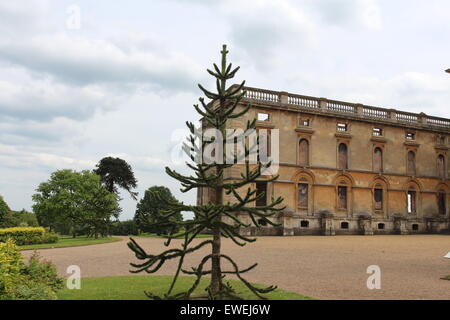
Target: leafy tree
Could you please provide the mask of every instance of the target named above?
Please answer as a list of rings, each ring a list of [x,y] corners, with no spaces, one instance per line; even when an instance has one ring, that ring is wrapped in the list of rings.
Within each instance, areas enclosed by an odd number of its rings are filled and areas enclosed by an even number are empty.
[[[7,225],[7,221],[8,217],[11,213],[11,211],[9,207],[2,196],[0,194],[0,227],[9,227],[9,225]]]
[[[276,287],[256,288],[243,278],[244,273],[254,269],[256,264],[242,270],[233,259],[221,252],[221,236],[232,239],[239,247],[256,240],[239,234],[239,228],[251,226],[240,219],[239,213],[245,213],[257,227],[261,224],[275,225],[269,218],[282,209],[282,198],[273,199],[268,205],[257,205],[257,201],[266,195],[264,193],[258,194],[254,187],[256,181],[274,181],[279,177],[275,176],[262,180],[262,171],[270,167],[270,163],[250,164],[250,159],[258,145],[258,140],[245,146],[244,154],[236,155],[231,165],[226,160],[226,153],[215,152],[215,162],[203,161],[209,146],[218,143],[213,139],[201,139],[207,137],[191,123],[186,122],[191,133],[184,147],[192,162],[186,165],[195,172],[190,176],[182,175],[166,167],[166,173],[181,182],[183,193],[198,188],[203,188],[215,195],[210,203],[199,205],[185,205],[158,193],[160,199],[166,203],[165,222],[160,222],[159,225],[168,225],[172,217],[183,211],[194,212],[194,219],[190,221],[177,222],[184,230],[184,241],[181,248],[171,248],[159,254],[149,254],[132,238],[128,245],[142,263],[132,265],[135,273],[143,271],[150,273],[158,271],[167,260],[178,259],[178,267],[171,285],[164,297],[159,297],[146,293],[150,298],[189,299],[203,276],[211,274],[211,281],[207,289],[209,299],[238,298],[231,286],[223,281],[226,274],[236,275],[257,297],[264,298],[262,294],[272,291]],[[207,70],[216,80],[217,92],[210,92],[200,85],[198,86],[207,98],[211,99],[210,103],[206,103],[203,97],[199,99],[201,105],[193,105],[202,118],[204,126],[219,130],[225,138],[227,121],[242,117],[251,107],[240,108],[239,103],[245,94],[243,88],[245,81],[241,84],[227,88],[226,82],[234,77],[239,68],[232,69],[232,65],[227,63],[227,48],[223,45],[221,69],[214,63],[214,71]],[[183,267],[186,255],[201,249],[210,245],[211,252],[204,257],[198,265],[190,270]],[[180,273],[197,276],[193,286],[188,291],[173,295],[172,291]],[[205,228],[211,229],[214,239],[192,244],[193,239]],[[241,172],[241,178],[236,180],[224,179],[224,172],[234,166]],[[256,119],[247,122],[247,130],[255,130]],[[236,164],[238,159],[245,159],[245,164]],[[219,141],[225,150],[227,141]],[[170,234],[165,245],[170,246],[171,240]],[[224,261],[230,269],[222,270]],[[244,135],[240,135],[236,138],[241,139]],[[210,262],[211,268],[207,268]]]
[[[117,214],[117,196],[104,188],[101,183],[100,178],[97,174],[87,170],[80,172],[67,169],[54,172],[48,181],[40,184],[32,198],[34,202],[33,209],[37,217],[40,224],[57,230],[58,227],[65,226],[70,229],[73,236],[75,238],[78,230],[87,227],[93,235],[103,234],[107,232],[107,226],[110,222],[111,217]]]
[[[119,158],[105,157],[95,166],[98,168],[93,171],[100,176],[102,182],[108,191],[113,193],[118,194],[118,188],[121,188],[127,191],[134,200],[137,200],[138,193],[131,190],[137,187],[137,181],[132,170],[131,166],[124,160]]]
[[[135,221],[133,220],[128,220],[124,221],[116,221],[112,222],[110,229],[110,234],[113,235],[127,236],[132,235],[137,235],[139,234],[139,230],[137,225]]]
[[[158,225],[158,223],[165,220],[164,210],[166,209],[166,203],[160,199],[158,195],[162,195],[164,198],[171,199],[171,201],[177,201],[169,189],[163,186],[153,186],[146,190],[144,196],[137,205],[136,213],[134,219],[141,231],[160,234],[167,234],[171,231],[176,232],[180,231],[177,223],[183,220],[182,214],[180,212],[171,217],[174,222],[172,225],[163,225],[165,226]]]
[[[34,227],[38,227],[39,225],[36,215],[34,213],[26,211],[24,208],[23,210],[19,211],[13,211],[8,215],[6,219],[7,223],[7,227],[27,227],[25,226]]]

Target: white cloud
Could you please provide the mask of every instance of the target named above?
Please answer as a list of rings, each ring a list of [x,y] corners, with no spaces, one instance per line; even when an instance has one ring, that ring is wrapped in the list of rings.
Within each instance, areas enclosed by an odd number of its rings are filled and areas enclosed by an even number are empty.
[[[6,40],[0,41],[0,58],[18,66],[40,73],[49,75],[56,79],[73,84],[80,85],[111,83],[146,85],[161,90],[193,90],[192,81],[197,78],[200,68],[192,61],[181,53],[173,52],[162,52],[147,50],[143,50],[138,46],[128,46],[127,50],[123,50],[116,45],[109,41],[59,33],[59,34],[42,35],[36,36],[27,41],[14,40]]]

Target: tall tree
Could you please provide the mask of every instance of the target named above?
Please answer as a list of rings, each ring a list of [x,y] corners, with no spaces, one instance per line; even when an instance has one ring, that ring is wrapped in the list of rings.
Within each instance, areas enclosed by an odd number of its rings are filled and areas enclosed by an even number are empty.
[[[118,194],[118,188],[121,188],[127,191],[134,200],[137,200],[138,193],[131,190],[137,188],[137,181],[135,177],[131,167],[125,160],[118,158],[108,157],[104,157],[96,166],[94,172],[100,176],[102,182],[105,186],[107,190],[113,193]]]
[[[137,205],[136,212],[134,218],[135,222],[141,231],[162,234],[168,234],[170,231],[179,232],[179,227],[177,223],[183,220],[181,212],[173,216],[174,224],[164,227],[158,226],[158,222],[165,221],[164,215],[164,211],[166,208],[166,203],[160,200],[159,195],[161,195],[165,198],[176,200],[169,189],[163,186],[153,186],[146,190],[144,196]]]
[[[262,224],[276,225],[269,218],[282,209],[282,198],[272,199],[268,205],[258,205],[257,201],[266,195],[258,192],[254,187],[256,181],[276,181],[277,175],[267,179],[262,179],[262,170],[269,168],[271,163],[250,164],[250,158],[258,144],[258,140],[245,146],[244,155],[235,155],[232,165],[226,159],[226,152],[215,152],[213,161],[204,161],[209,145],[220,143],[225,151],[227,141],[218,141],[209,138],[196,128],[193,123],[186,122],[191,133],[184,147],[192,162],[186,165],[195,172],[188,177],[166,167],[167,174],[181,182],[183,193],[200,187],[214,195],[213,200],[206,204],[192,205],[176,202],[159,193],[160,199],[166,203],[165,216],[167,224],[171,217],[183,211],[194,212],[194,220],[179,222],[184,229],[184,240],[181,249],[169,249],[159,254],[149,254],[132,238],[128,245],[143,263],[131,265],[137,269],[132,272],[144,271],[151,273],[158,271],[167,260],[178,259],[178,267],[171,285],[163,298],[172,299],[189,299],[192,293],[198,285],[202,276],[211,274],[211,281],[207,289],[209,299],[238,298],[231,287],[222,280],[226,274],[236,275],[257,297],[263,298],[262,294],[275,290],[273,286],[262,289],[253,286],[241,275],[255,268],[256,264],[242,270],[232,258],[221,252],[221,237],[229,238],[240,246],[256,240],[240,234],[239,228],[251,226],[240,219],[239,213],[246,213],[256,227]],[[211,99],[210,103],[206,103],[203,97],[199,99],[201,105],[194,105],[195,110],[202,116],[203,122],[207,127],[218,130],[225,138],[227,121],[245,116],[251,106],[240,108],[239,103],[245,94],[244,83],[227,88],[226,82],[234,77],[239,68],[232,69],[232,65],[227,63],[227,49],[224,44],[222,52],[222,62],[220,68],[214,63],[214,71],[207,70],[216,80],[217,92],[210,92],[200,85],[198,86],[207,98]],[[188,270],[183,267],[185,256],[206,246],[211,246],[211,252],[202,259],[198,266]],[[172,291],[180,273],[197,276],[193,286],[187,291],[173,296]],[[237,159],[245,158],[245,164],[238,167],[241,172],[241,179],[237,180],[224,179],[224,171],[236,165]],[[205,228],[212,230],[213,238],[197,244],[192,244],[193,239]],[[254,131],[256,127],[256,119],[247,122],[247,131]],[[222,262],[226,263],[232,270],[223,270]],[[206,264],[211,262],[211,269],[205,270]],[[228,196],[233,201],[224,201],[224,195]],[[169,235],[166,245],[170,245],[172,239]],[[237,137],[238,140],[245,137],[245,133]],[[148,293],[151,298],[161,298]]]
[[[11,214],[11,211],[9,207],[0,194],[0,227],[8,227],[7,222],[8,218]]]
[[[52,173],[50,179],[46,182],[41,183],[36,190],[38,192],[32,196],[34,202],[33,209],[37,217],[40,224],[55,229],[59,226],[64,225],[69,227],[75,238],[77,229],[87,227],[91,230],[93,235],[96,235],[106,228],[110,221],[117,211],[117,195],[108,191],[103,187],[97,174],[86,170],[81,172],[65,169]]]

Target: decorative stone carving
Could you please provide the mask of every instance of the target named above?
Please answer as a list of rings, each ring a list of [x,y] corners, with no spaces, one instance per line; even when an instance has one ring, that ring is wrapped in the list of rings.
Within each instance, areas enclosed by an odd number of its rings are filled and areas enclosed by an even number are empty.
[[[409,232],[406,226],[407,218],[401,214],[397,213],[393,215],[394,223],[394,228],[395,232],[401,235],[405,235],[409,234]]]
[[[361,234],[366,235],[372,235],[374,234],[372,226],[372,217],[370,213],[366,212],[361,212],[358,216],[358,220],[360,231],[361,229]]]
[[[316,213],[321,217],[321,221],[322,231],[324,235],[330,236],[334,236],[335,234],[334,221],[333,217],[334,217],[333,213],[327,210],[323,210]]]

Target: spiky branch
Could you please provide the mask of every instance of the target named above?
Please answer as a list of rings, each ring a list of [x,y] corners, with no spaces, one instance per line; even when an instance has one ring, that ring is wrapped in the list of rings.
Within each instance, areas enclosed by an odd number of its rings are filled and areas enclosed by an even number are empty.
[[[168,235],[165,245],[169,247],[174,236],[184,238],[181,248],[171,248],[159,254],[149,254],[132,238],[128,245],[138,259],[145,261],[140,264],[130,264],[135,268],[134,273],[140,272],[155,273],[169,260],[178,259],[178,267],[168,292],[162,297],[146,293],[152,299],[190,299],[192,294],[199,284],[202,277],[210,275],[211,281],[207,289],[209,299],[238,298],[231,286],[223,281],[225,275],[232,274],[242,281],[247,288],[260,298],[265,298],[261,295],[277,288],[272,286],[262,289],[255,287],[243,278],[242,274],[253,270],[257,264],[241,269],[232,258],[221,253],[221,237],[229,238],[240,247],[256,240],[239,234],[240,228],[251,226],[240,219],[239,213],[244,213],[249,216],[254,225],[258,227],[262,221],[271,225],[277,225],[269,218],[281,210],[282,198],[272,199],[268,205],[255,207],[254,203],[267,195],[258,193],[248,186],[257,181],[270,182],[276,180],[278,176],[262,179],[262,171],[270,167],[271,163],[250,164],[249,157],[258,151],[259,139],[244,145],[244,151],[236,154],[232,162],[228,161],[224,152],[221,161],[205,161],[206,156],[204,151],[207,146],[218,141],[206,138],[203,131],[190,122],[185,122],[191,133],[182,147],[192,162],[185,163],[194,173],[188,177],[166,167],[166,173],[181,183],[181,192],[187,192],[193,189],[208,188],[215,193],[215,201],[210,201],[206,204],[187,205],[155,193],[156,197],[165,204],[162,220],[157,223],[162,227],[173,226],[173,217],[180,212],[194,212],[194,219],[189,221],[175,222],[183,229],[181,233]],[[216,79],[216,92],[209,91],[199,84],[199,88],[210,101],[206,103],[204,98],[199,98],[199,104],[194,105],[195,110],[202,116],[203,128],[212,128],[219,131],[226,138],[226,125],[229,120],[243,117],[250,109],[250,104],[239,111],[238,105],[245,94],[244,87],[245,81],[238,85],[227,88],[226,82],[234,77],[240,67],[233,68],[231,63],[227,64],[227,49],[224,44],[222,52],[221,68],[214,64],[214,69],[206,71]],[[183,268],[184,260],[187,255],[206,246],[211,246],[211,253],[204,257],[198,265],[190,270]],[[188,291],[176,294],[172,294],[176,281],[181,273],[195,276],[195,282]],[[234,181],[224,180],[223,175],[225,170],[239,164],[237,160],[244,160],[244,168],[240,178]],[[211,230],[213,239],[203,241],[198,244],[191,244],[197,235],[205,229]],[[247,122],[246,132],[256,129],[256,119]],[[222,261],[231,266],[231,270],[222,270]],[[223,195],[233,196],[234,201],[224,201]],[[228,148],[225,138],[222,142],[222,151]],[[245,139],[246,135],[240,135],[236,139]],[[226,223],[225,217],[229,218],[233,223]],[[211,264],[210,269],[204,269],[207,263]],[[247,186],[243,193],[238,192]]]

